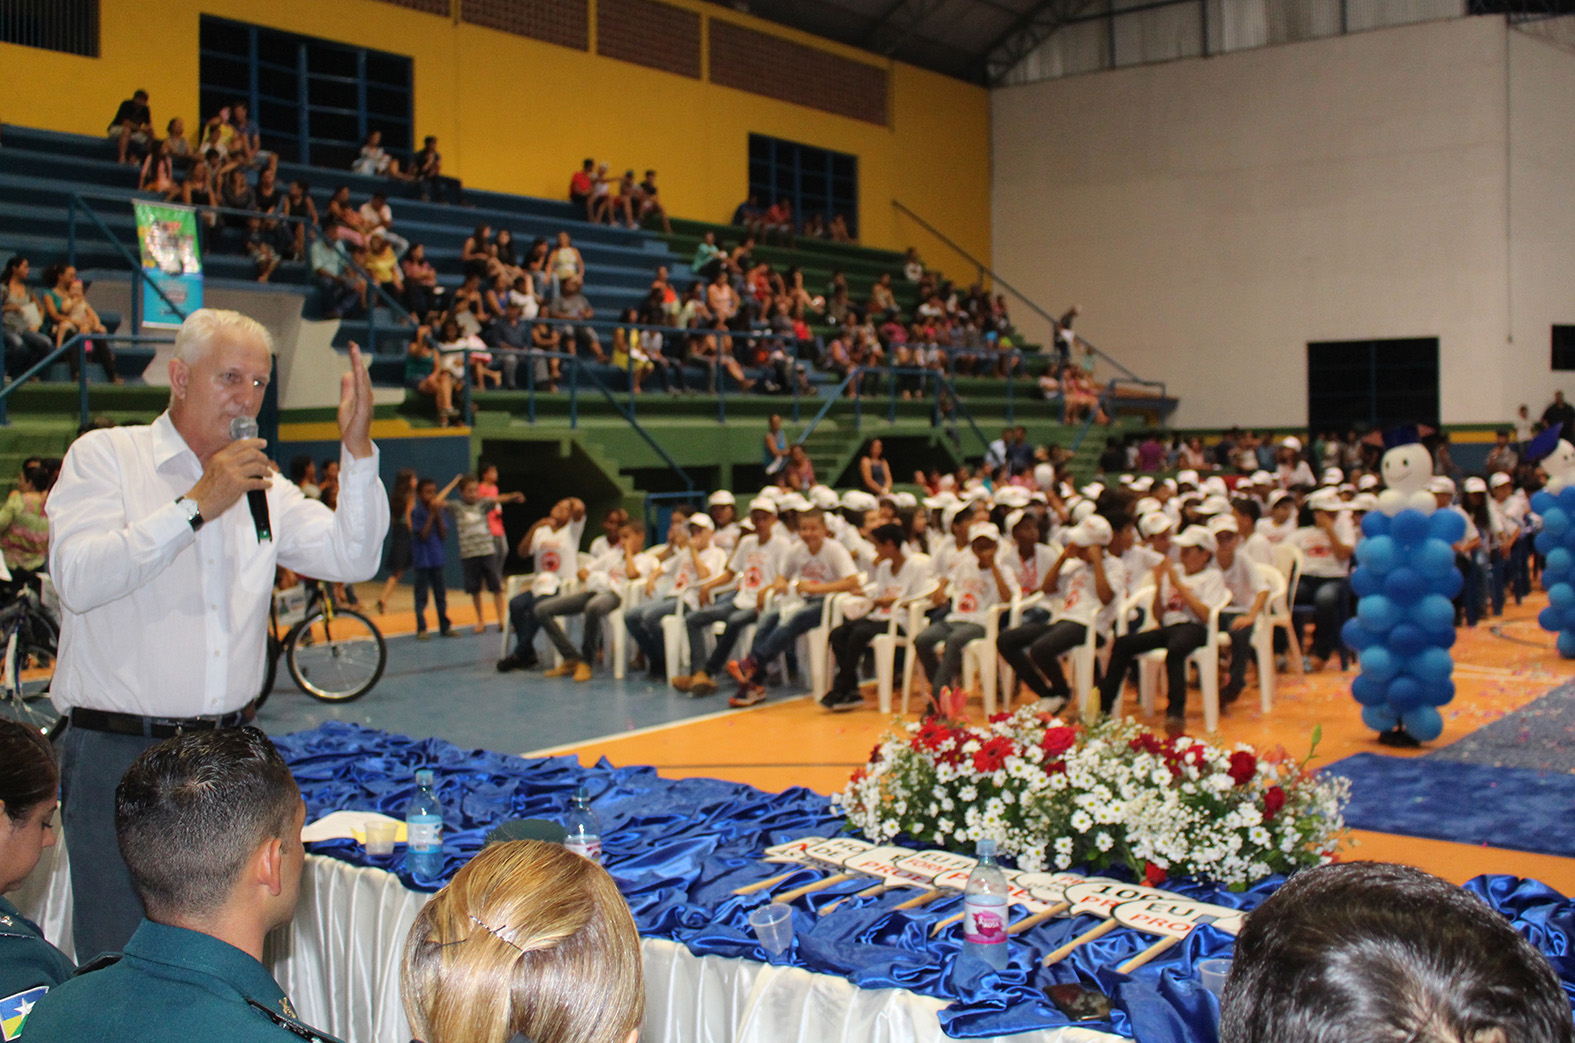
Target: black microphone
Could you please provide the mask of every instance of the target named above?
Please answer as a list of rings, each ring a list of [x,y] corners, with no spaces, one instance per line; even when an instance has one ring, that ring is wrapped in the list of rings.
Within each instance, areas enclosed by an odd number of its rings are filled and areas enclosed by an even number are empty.
[[[271,541],[271,523],[265,490],[248,490],[247,497],[258,541]],[[232,419],[230,426],[231,439],[237,440],[255,438],[258,433],[258,426],[254,417],[240,416]]]

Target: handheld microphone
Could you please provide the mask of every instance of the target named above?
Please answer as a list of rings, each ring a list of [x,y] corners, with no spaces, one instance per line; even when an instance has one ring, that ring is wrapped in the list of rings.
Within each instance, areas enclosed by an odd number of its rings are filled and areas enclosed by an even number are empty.
[[[271,523],[265,490],[248,490],[247,497],[258,541],[271,541]],[[255,418],[243,416],[233,418],[230,424],[230,433],[233,440],[257,438],[258,426]]]

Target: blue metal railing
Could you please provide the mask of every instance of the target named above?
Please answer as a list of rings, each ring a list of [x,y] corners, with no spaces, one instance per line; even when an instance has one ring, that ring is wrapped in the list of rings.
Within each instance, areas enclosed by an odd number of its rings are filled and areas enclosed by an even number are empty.
[[[948,420],[955,422],[955,418],[960,415],[978,439],[982,448],[988,451],[989,441],[961,400],[952,379],[929,368],[880,366],[876,367],[855,367],[848,374],[802,432],[794,444],[803,446],[821,421],[825,419],[836,406],[843,404],[843,394],[867,375],[886,375],[892,378],[909,375],[928,380],[932,387],[931,427],[944,430]],[[851,404],[853,412],[853,429],[857,434],[862,428],[862,406],[865,396],[856,395],[846,404]],[[947,400],[943,403],[943,391]]]
[[[1108,417],[1112,415],[1108,405],[1114,397],[1118,384],[1127,383],[1155,387],[1159,389],[1159,403],[1166,402],[1165,386],[1164,382],[1133,379],[1120,380],[1112,378],[1106,385],[1099,396],[1095,405],[1084,419],[1072,443],[1071,452],[1075,453],[1079,450],[1092,426],[1102,412]],[[1065,408],[1065,398],[1063,393],[1063,419]]]
[[[5,375],[5,342],[0,338],[0,426],[9,426],[8,405],[10,396],[28,381],[73,351],[78,351],[85,342],[97,340],[114,343],[153,344],[173,344],[173,336],[151,336],[104,334],[76,334],[9,382]],[[84,359],[79,361],[77,379],[79,391],[79,424],[86,424],[89,418],[88,361]]]

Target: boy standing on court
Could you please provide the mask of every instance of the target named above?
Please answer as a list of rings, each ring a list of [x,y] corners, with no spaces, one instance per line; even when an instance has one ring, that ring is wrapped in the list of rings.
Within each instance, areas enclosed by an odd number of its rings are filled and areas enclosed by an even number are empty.
[[[525,494],[517,492],[485,499],[481,497],[479,480],[473,473],[456,477],[460,492],[460,502],[442,501],[442,506],[453,514],[462,562],[464,590],[472,597],[476,616],[474,632],[481,633],[486,630],[482,592],[483,585],[493,595],[496,615],[501,630],[505,608],[502,590],[501,564],[490,522],[491,513],[503,502],[523,502]]]
[[[452,483],[440,493],[433,478],[420,478],[417,488],[417,501],[411,511],[412,543],[412,571],[414,575],[414,611],[418,639],[428,639],[425,614],[429,590],[433,599],[440,632],[444,637],[455,637],[447,613],[444,571],[446,560],[445,540],[447,529],[441,498],[453,487]]]

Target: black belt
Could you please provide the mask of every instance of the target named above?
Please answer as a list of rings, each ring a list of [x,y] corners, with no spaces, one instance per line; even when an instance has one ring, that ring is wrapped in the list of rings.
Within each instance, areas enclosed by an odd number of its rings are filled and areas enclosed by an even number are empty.
[[[73,708],[68,715],[71,726],[87,730],[158,739],[169,738],[186,732],[215,730],[238,727],[255,718],[255,707],[250,703],[241,709],[221,716],[209,717],[176,718],[138,715],[79,708]]]

